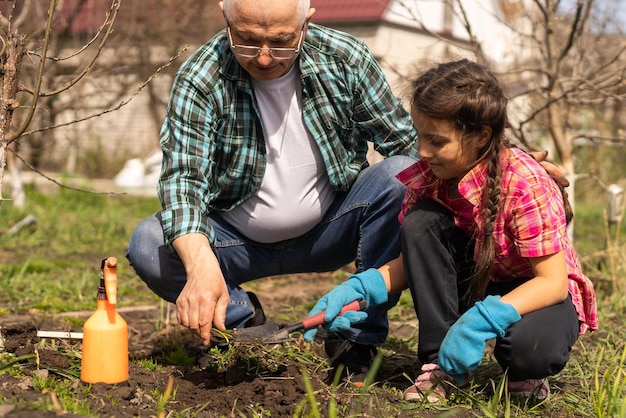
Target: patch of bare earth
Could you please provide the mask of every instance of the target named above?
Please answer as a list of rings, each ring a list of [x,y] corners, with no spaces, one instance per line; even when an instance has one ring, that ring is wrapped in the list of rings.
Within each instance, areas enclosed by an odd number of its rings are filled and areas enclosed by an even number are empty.
[[[0,417],[50,417],[62,414],[67,417],[77,416],[64,412],[54,393],[41,390],[37,385],[37,377],[52,377],[69,381],[77,403],[88,405],[91,415],[105,417],[132,417],[167,416],[177,412],[181,416],[214,417],[249,416],[263,412],[267,417],[292,417],[300,404],[306,403],[307,393],[303,369],[305,369],[321,414],[325,415],[331,395],[340,404],[353,405],[362,400],[357,389],[344,387],[334,388],[329,385],[331,377],[325,363],[300,361],[296,358],[286,359],[272,368],[262,364],[251,368],[248,359],[251,352],[263,356],[263,350],[282,350],[282,345],[264,346],[237,345],[232,361],[220,368],[210,367],[208,352],[196,335],[172,322],[158,331],[164,314],[156,307],[119,309],[129,328],[129,351],[131,360],[152,359],[160,366],[152,371],[134,361],[130,361],[129,380],[116,385],[94,384],[90,390],[77,377],[80,361],[67,353],[80,351],[80,341],[59,340],[38,344],[37,329],[69,331],[61,318],[43,319],[32,315],[0,318],[5,351],[15,354],[24,370],[22,374],[0,373]],[[269,320],[284,325],[278,318],[305,303],[313,302],[333,286],[327,273],[265,279],[254,284],[253,289],[259,297]],[[416,359],[410,355],[384,359],[378,378],[401,389],[407,386],[406,373],[412,375]],[[371,397],[364,402],[374,408],[383,408],[386,404],[400,402],[400,393],[373,387]],[[188,365],[171,365],[172,353],[181,348],[192,356]],[[33,405],[41,404],[41,397],[48,397],[53,405],[57,404],[56,411],[32,411]],[[322,345],[308,345],[299,340],[291,349],[312,350],[322,358]],[[160,395],[168,392],[168,383],[171,387],[169,400],[163,408],[159,407]]]

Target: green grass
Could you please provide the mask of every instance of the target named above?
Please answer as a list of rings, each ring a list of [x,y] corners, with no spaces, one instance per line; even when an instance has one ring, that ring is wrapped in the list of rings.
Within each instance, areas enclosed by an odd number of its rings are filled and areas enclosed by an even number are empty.
[[[101,259],[111,256],[118,257],[119,296],[120,306],[139,305],[157,300],[151,293],[143,291],[146,287],[135,275],[124,256],[128,240],[135,226],[143,219],[159,209],[158,200],[125,195],[104,196],[61,189],[54,195],[44,195],[27,189],[27,204],[24,210],[13,209],[10,201],[3,202],[0,207],[0,280],[3,284],[3,290],[0,294],[0,306],[15,312],[29,311],[60,312],[93,309],[95,296],[99,282],[99,274]],[[14,234],[9,234],[11,227],[30,214],[34,215],[38,221],[35,225],[28,226]]]
[[[0,323],[3,315],[36,311],[54,313],[81,310],[93,310],[101,259],[114,255],[121,261],[118,267],[120,306],[132,306],[154,303],[158,300],[135,275],[124,258],[127,241],[136,225],[159,208],[158,200],[133,196],[106,196],[81,193],[60,189],[54,197],[27,190],[27,210],[17,210],[7,201],[0,206],[0,278],[3,290],[0,294]],[[446,403],[436,406],[400,402],[388,405],[378,401],[373,388],[367,387],[356,393],[357,403],[328,402],[328,410],[319,410],[315,394],[312,389],[298,407],[310,412],[308,416],[324,416],[329,417],[368,414],[385,410],[391,416],[401,413],[420,415],[420,411],[451,416],[460,411],[471,411],[474,416],[515,417],[548,416],[569,416],[626,417],[626,350],[623,345],[626,332],[626,299],[622,296],[626,286],[626,244],[626,225],[606,227],[603,220],[603,206],[581,203],[576,209],[575,242],[586,272],[597,284],[601,331],[583,336],[574,347],[571,360],[562,372],[550,378],[552,385],[564,389],[545,402],[535,405],[511,401],[506,395],[506,387],[494,359],[488,358],[473,378],[470,391],[463,392]],[[85,405],[72,405],[71,391],[61,383],[54,384],[50,377],[42,375],[35,381],[42,391],[42,397],[34,409],[55,409],[55,402],[61,402],[65,410],[88,415],[94,413]],[[283,350],[268,350],[249,358],[249,370],[270,370],[281,365],[286,358],[296,358],[301,364],[309,366],[319,360],[295,347],[285,346]],[[415,353],[416,335],[403,339],[392,335],[380,349],[387,359],[396,353]],[[399,305],[389,314],[392,321],[407,321],[416,319],[409,292],[404,292]],[[11,227],[29,214],[35,215],[39,221],[11,236],[8,232]],[[1,356],[0,372],[19,373],[19,359]],[[163,393],[152,394],[159,399],[159,412],[176,397],[176,388],[170,388]],[[174,364],[189,362],[186,353],[174,352],[169,360]],[[216,351],[214,364],[229,363],[228,353]],[[384,384],[374,390],[399,390]],[[264,410],[246,411],[255,416],[263,416]],[[206,406],[179,416],[192,416]],[[157,364],[147,362],[146,369],[157,368]],[[285,318],[293,318],[294,312],[285,312]],[[331,397],[340,396],[331,388]],[[332,280],[342,281],[342,273]],[[49,385],[56,385],[52,391]]]

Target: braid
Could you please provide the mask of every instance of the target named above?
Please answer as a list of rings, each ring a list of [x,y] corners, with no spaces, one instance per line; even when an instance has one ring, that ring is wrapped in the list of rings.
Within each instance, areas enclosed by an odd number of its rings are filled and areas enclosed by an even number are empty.
[[[493,235],[493,229],[499,212],[501,189],[501,181],[502,175],[500,167],[500,161],[501,147],[491,148],[490,156],[484,160],[487,168],[487,180],[483,187],[482,192],[481,217],[484,221],[484,223],[481,231],[477,231],[477,243],[481,249],[474,270],[474,274],[469,287],[466,297],[472,301],[481,300],[483,297],[492,274],[495,251],[495,241]]]
[[[483,139],[488,130],[489,138],[478,151],[479,156],[476,162],[486,164],[487,179],[481,190],[480,218],[477,222],[481,229],[476,232],[476,244],[481,250],[478,256],[465,298],[475,300],[482,299],[491,278],[495,256],[495,242],[493,235],[500,206],[502,174],[500,160],[501,150],[510,146],[506,137],[505,131],[507,124],[507,100],[497,79],[487,68],[463,58],[458,61],[440,64],[426,72],[413,82],[412,107],[425,115],[436,119],[447,120],[458,130],[463,133],[463,141],[469,144]]]

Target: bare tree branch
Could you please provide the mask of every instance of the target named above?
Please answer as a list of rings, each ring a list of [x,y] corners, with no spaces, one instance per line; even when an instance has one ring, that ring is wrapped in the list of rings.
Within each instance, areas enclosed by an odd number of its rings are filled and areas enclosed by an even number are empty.
[[[41,60],[38,70],[38,76],[36,80],[30,105],[28,106],[29,110],[27,114],[19,128],[11,134],[6,137],[5,142],[9,145],[25,131],[30,123],[35,112],[37,105],[38,97],[43,78],[44,66],[44,60]],[[52,24],[54,16],[54,12],[56,5],[56,1],[51,1],[49,6],[48,15],[48,19],[46,23],[46,28],[42,50],[42,55],[45,56],[47,52],[52,31]],[[19,73],[18,75],[18,81],[19,79]]]
[[[99,57],[111,34],[113,33],[114,23],[121,6],[121,0],[112,0],[111,11],[107,12],[104,23],[101,27],[96,37],[98,37],[104,27],[108,27],[102,38],[94,55],[86,64],[81,72],[72,80],[65,85],[55,90],[41,93],[39,97],[47,97],[59,94],[60,93],[69,89],[80,81],[90,70]]]
[[[128,193],[122,192],[100,192],[77,187],[70,186],[62,183],[48,176],[44,173],[36,168],[14,151],[15,150],[10,149],[10,152],[23,163],[29,168],[35,172],[42,177],[57,185],[62,188],[91,194],[100,195],[125,195]]]
[[[64,123],[39,128],[24,132],[21,136],[27,136],[39,132],[47,131],[58,128],[71,125],[98,117],[118,110],[125,106],[141,93],[144,88],[157,76],[165,69],[168,67],[186,51],[190,48],[186,46],[175,55],[176,56],[171,57],[167,63],[161,66],[147,79],[126,99],[118,103],[117,105],[79,119],[74,120]]]

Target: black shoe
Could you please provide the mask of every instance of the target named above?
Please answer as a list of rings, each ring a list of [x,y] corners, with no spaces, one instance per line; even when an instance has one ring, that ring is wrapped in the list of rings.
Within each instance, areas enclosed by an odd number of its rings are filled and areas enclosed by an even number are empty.
[[[262,325],[266,323],[266,317],[260,302],[257,296],[252,292],[246,292],[254,308],[254,312],[252,317],[245,323],[244,328]]]
[[[353,342],[337,334],[329,334],[325,341],[325,350],[329,358],[329,362],[334,371],[333,378],[337,371],[342,368],[341,380],[348,381],[357,387],[362,387],[371,368],[373,361],[377,354],[377,348],[373,345],[366,345]]]

